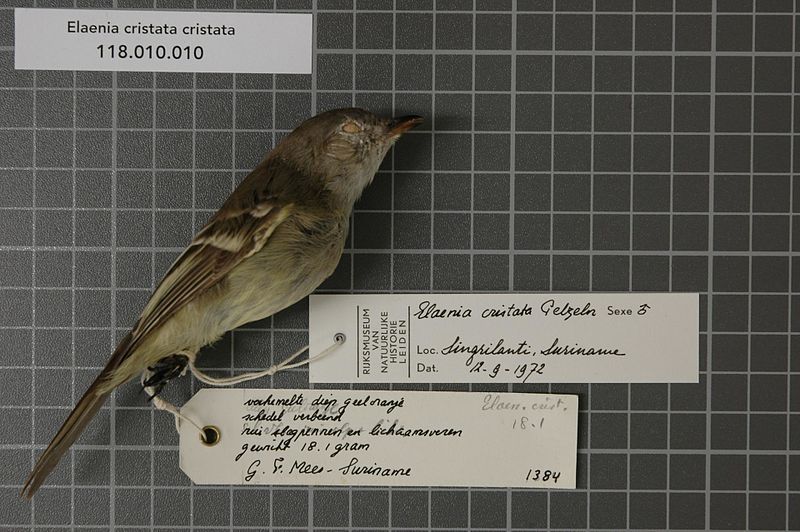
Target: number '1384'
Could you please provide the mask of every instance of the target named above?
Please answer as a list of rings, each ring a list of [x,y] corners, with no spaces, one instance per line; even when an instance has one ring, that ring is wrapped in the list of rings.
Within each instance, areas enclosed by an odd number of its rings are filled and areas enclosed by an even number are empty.
[[[539,469],[529,469],[526,476],[526,481],[539,481],[546,482],[551,481],[556,484],[560,477],[561,473],[557,471],[553,471],[548,469],[543,470]]]

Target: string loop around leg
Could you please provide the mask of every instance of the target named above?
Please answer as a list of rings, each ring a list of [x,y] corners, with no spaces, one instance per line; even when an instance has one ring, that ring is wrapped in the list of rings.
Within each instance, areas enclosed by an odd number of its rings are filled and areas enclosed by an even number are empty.
[[[197,368],[194,361],[195,356],[188,356],[188,368],[199,381],[211,386],[229,386],[257,379],[266,376],[270,376],[280,371],[296,368],[308,364],[313,360],[318,360],[326,356],[346,341],[346,336],[342,333],[337,333],[333,339],[334,343],[315,356],[298,362],[294,361],[309,349],[308,345],[298,350],[280,363],[258,372],[251,372],[229,377],[211,377]],[[206,436],[205,428],[181,413],[181,409],[175,405],[157,395],[155,387],[143,385],[151,373],[148,369],[142,372],[141,381],[143,389],[152,397],[152,402],[155,409],[171,413],[175,420],[176,431],[180,432],[180,421],[186,421],[198,429],[202,441],[207,444],[212,445],[217,442],[209,442]]]

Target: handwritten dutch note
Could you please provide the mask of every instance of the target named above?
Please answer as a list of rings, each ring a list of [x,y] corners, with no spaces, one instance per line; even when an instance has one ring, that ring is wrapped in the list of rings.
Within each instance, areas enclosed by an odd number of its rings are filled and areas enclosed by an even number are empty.
[[[612,294],[451,294],[313,295],[310,300],[310,382],[512,382],[524,383],[581,382],[697,382],[699,365],[699,294],[637,293]],[[344,333],[348,340],[323,358],[312,359],[329,346],[336,333]]]
[[[204,445],[195,426],[184,422],[180,428],[180,462],[182,470],[197,484],[395,485],[400,486],[454,486],[575,488],[578,398],[573,395],[502,393],[236,389],[202,389],[182,409],[182,414],[204,425],[216,425],[221,436],[216,446]]]

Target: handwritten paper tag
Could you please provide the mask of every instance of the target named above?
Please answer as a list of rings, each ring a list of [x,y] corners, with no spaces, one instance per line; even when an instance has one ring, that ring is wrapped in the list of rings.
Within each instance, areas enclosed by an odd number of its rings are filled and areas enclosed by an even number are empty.
[[[127,71],[262,73],[311,73],[313,19],[311,14],[293,13],[252,13],[171,11],[59,9],[17,8],[15,12],[15,69]]]
[[[182,414],[202,425],[216,425],[222,437],[215,446],[206,446],[200,439],[197,428],[183,421],[180,428],[180,467],[196,484],[258,484],[357,485],[576,488],[577,425],[578,399],[575,395],[500,393],[334,390],[202,389],[182,409]]]
[[[499,382],[508,383],[601,382],[698,382],[699,360],[699,294],[643,293],[591,294],[441,294],[313,295],[310,299],[310,381],[346,383],[365,382]],[[348,340],[325,356],[313,361],[313,357],[327,348],[336,333],[343,333]]]

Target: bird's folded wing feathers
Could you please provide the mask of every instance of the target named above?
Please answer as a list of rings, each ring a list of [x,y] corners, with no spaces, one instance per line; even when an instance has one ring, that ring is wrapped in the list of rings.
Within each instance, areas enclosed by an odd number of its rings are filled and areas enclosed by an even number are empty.
[[[144,326],[164,320],[175,310],[215,284],[240,262],[260,250],[274,230],[288,215],[288,208],[274,206],[261,216],[246,213],[233,218],[214,221],[198,234],[190,246],[176,262],[167,274],[143,312],[140,326]],[[259,205],[259,209],[266,209],[265,205]]]
[[[145,337],[171,317],[182,307],[223,279],[241,261],[262,249],[273,232],[292,213],[292,205],[283,203],[276,197],[267,197],[244,208],[233,210],[221,209],[197,235],[190,245],[172,266],[150,299],[132,332],[126,351],[129,355]]]

